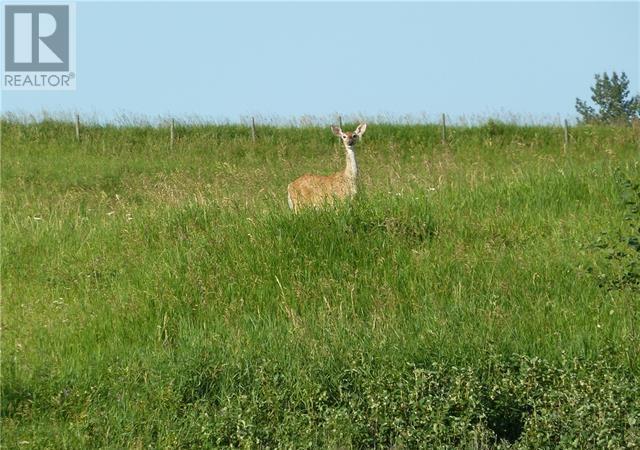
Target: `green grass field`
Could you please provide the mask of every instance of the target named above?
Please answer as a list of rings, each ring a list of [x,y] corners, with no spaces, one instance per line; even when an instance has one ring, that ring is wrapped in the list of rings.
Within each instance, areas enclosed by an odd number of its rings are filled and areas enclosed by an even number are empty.
[[[446,146],[441,144],[438,126],[370,125],[357,153],[360,173],[358,198],[333,209],[292,214],[286,206],[286,184],[305,172],[328,174],[343,167],[343,149],[328,128],[259,128],[255,145],[249,129],[239,126],[179,125],[175,145],[170,149],[168,130],[146,126],[84,126],[80,143],[75,141],[73,125],[52,121],[29,125],[2,121],[2,448],[10,448],[594,448],[640,446],[640,135],[637,128],[576,127],[565,150],[560,127],[518,126],[492,122],[480,127],[450,127]]]

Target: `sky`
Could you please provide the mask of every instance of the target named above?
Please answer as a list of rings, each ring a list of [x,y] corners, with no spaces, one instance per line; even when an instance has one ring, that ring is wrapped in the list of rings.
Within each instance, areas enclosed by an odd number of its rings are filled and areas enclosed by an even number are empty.
[[[137,2],[76,2],[76,91],[2,91],[2,111],[24,114],[69,114],[77,112],[97,120],[112,121],[121,116],[195,118],[237,122],[252,116],[274,120],[305,117],[353,116],[434,121],[443,113],[455,121],[493,117],[539,123],[575,119],[575,98],[589,99],[595,73],[618,71],[627,73],[634,94],[640,90],[640,1],[625,2],[377,2]]]

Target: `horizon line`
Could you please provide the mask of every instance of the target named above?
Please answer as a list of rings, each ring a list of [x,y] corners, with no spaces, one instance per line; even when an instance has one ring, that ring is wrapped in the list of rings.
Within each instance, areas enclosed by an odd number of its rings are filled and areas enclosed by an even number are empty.
[[[177,115],[163,114],[146,114],[124,111],[108,115],[101,113],[78,110],[72,111],[49,111],[31,112],[19,111],[1,111],[0,120],[16,123],[30,124],[48,121],[74,123],[79,119],[82,124],[98,126],[114,125],[125,126],[165,126],[173,122],[179,125],[239,125],[250,126],[253,121],[258,126],[287,127],[303,127],[326,126],[340,123],[359,123],[364,122],[383,125],[441,125],[444,117],[445,124],[453,126],[481,126],[493,121],[510,125],[531,126],[563,126],[565,122],[574,125],[579,123],[578,115],[567,116],[560,114],[539,115],[505,112],[480,114],[476,113],[452,115],[445,113],[430,113],[426,112],[401,114],[388,113],[370,114],[359,113],[303,114],[289,116],[274,114],[244,114],[235,118],[196,114],[181,114]]]

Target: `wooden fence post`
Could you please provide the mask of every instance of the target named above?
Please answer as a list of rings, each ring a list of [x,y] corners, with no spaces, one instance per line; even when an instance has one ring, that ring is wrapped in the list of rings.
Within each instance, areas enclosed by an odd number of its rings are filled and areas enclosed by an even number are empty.
[[[338,115],[338,123],[341,130],[343,125],[342,123],[342,119],[341,115]]]
[[[255,145],[256,139],[256,131],[255,120],[253,116],[252,115],[251,122],[252,140]]]
[[[565,152],[568,146],[569,139],[568,128],[568,123],[567,119],[564,119],[564,125],[563,129],[564,133],[564,148]]]
[[[170,148],[173,149],[175,137],[175,121],[172,117],[170,125]]]
[[[444,113],[442,114],[441,123],[441,138],[442,144],[446,144],[446,118]]]
[[[75,128],[76,140],[79,141],[80,141],[80,120],[79,113],[76,113],[75,118]]]

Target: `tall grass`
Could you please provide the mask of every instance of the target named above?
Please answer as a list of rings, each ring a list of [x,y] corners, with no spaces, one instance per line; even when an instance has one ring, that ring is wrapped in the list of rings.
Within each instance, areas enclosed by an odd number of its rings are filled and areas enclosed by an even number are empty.
[[[93,448],[184,447],[368,447],[620,446],[640,441],[638,292],[627,285],[603,285],[601,278],[618,270],[594,244],[604,233],[612,237],[624,229],[626,210],[616,172],[640,181],[639,135],[632,128],[586,127],[571,129],[571,144],[563,149],[561,128],[512,126],[496,122],[474,128],[452,127],[443,146],[437,126],[371,126],[358,152],[361,191],[355,201],[332,209],[291,214],[286,205],[286,183],[305,172],[330,173],[344,164],[340,144],[327,129],[260,127],[255,145],[248,128],[231,125],[179,125],[176,144],[170,148],[168,130],[149,126],[95,126],[84,128],[77,143],[72,124],[50,121],[34,124],[2,122],[2,442],[5,447]]]

